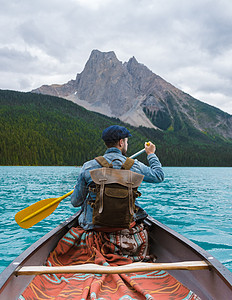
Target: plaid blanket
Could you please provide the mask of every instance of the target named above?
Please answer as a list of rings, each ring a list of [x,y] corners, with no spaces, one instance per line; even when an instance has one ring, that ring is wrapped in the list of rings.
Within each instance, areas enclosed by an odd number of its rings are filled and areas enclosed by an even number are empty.
[[[147,299],[151,300],[156,299],[162,300],[167,299],[185,299],[198,300],[198,297],[165,271],[155,271],[151,272],[144,272],[124,274],[82,274],[78,273],[74,274],[65,274],[37,275],[18,299],[20,300],[31,299],[41,300],[47,299],[51,300],[72,299],[78,299],[82,300],[87,299],[96,300],[117,299],[124,300]],[[135,261],[152,261],[148,254],[148,233],[141,223],[130,229],[125,229],[121,231],[110,233],[91,231],[85,231],[81,227],[71,228],[63,238],[59,242],[56,248],[50,254],[47,260],[47,266],[56,266],[73,265],[89,263],[93,263],[101,265],[109,265],[113,266],[129,264]]]

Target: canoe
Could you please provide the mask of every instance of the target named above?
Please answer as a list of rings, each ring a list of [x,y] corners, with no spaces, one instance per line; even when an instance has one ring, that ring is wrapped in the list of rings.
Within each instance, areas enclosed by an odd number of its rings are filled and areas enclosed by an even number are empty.
[[[186,238],[149,216],[144,221],[149,229],[150,247],[150,251],[156,255],[157,259],[155,264],[168,269],[168,273],[174,277],[189,289],[199,296],[202,299],[232,299],[232,273],[216,259],[210,254]],[[50,252],[54,249],[58,242],[70,228],[78,225],[78,219],[79,211],[71,217],[41,238],[19,256],[0,274],[0,299],[17,299],[34,277],[34,275],[19,275],[21,270],[29,268],[28,266],[43,266]]]

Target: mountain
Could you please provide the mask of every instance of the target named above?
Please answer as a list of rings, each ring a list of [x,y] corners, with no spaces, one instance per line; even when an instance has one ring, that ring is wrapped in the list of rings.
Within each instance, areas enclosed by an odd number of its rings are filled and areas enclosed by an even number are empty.
[[[135,126],[143,126],[151,128],[159,129],[163,131],[174,131],[176,132],[184,130],[190,132],[194,129],[210,136],[219,136],[226,139],[232,139],[232,116],[214,107],[204,103],[194,98],[173,86],[147,68],[133,57],[127,62],[123,63],[118,60],[114,52],[101,52],[97,50],[93,50],[82,72],[76,76],[76,79],[61,85],[44,85],[31,92],[56,96],[68,99],[92,111],[99,112],[105,115],[118,118],[122,121]]]

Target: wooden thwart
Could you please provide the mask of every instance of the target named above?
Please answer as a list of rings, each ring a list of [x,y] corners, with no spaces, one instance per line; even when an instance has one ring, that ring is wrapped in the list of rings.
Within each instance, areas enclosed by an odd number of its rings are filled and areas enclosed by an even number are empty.
[[[185,261],[187,262],[164,263],[145,263],[139,262],[121,266],[105,266],[93,264],[76,265],[55,267],[41,266],[25,266],[15,271],[15,275],[33,275],[48,274],[81,273],[106,274],[117,274],[126,273],[143,272],[159,270],[192,270],[207,269],[211,266],[207,262],[203,261]]]

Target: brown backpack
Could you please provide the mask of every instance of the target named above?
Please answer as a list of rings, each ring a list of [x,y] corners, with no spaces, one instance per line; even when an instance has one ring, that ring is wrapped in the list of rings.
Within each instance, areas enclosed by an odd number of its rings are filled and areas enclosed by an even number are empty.
[[[105,227],[124,228],[128,228],[133,220],[134,212],[136,211],[135,202],[136,197],[141,195],[137,190],[144,177],[143,175],[130,171],[134,161],[133,159],[127,158],[124,164],[122,164],[121,169],[114,169],[112,162],[109,164],[104,157],[100,156],[100,157],[95,158],[102,168],[91,170],[90,173],[92,179],[95,184],[96,188],[90,188],[90,190],[96,193],[96,200],[92,203],[93,211],[93,224]]]

